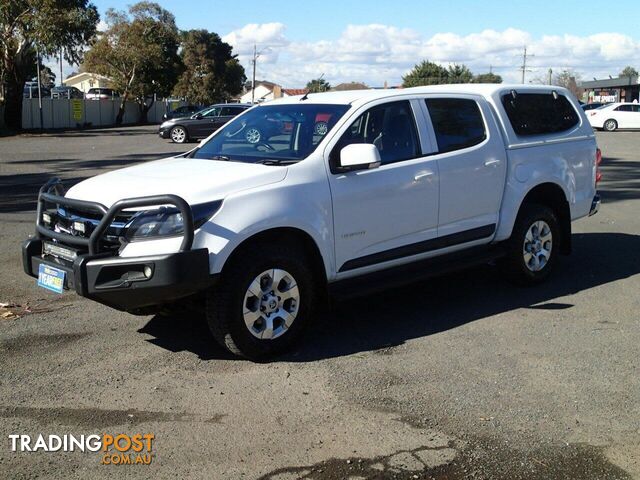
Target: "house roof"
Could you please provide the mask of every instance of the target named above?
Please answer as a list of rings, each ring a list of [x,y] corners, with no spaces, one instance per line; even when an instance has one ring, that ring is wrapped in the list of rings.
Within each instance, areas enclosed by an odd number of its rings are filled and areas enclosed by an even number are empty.
[[[63,82],[64,84],[71,83],[76,83],[88,78],[98,79],[106,81],[110,81],[111,79],[105,76],[93,73],[87,72],[82,72],[75,75],[66,78]]]
[[[589,81],[584,81],[579,84],[583,88],[612,88],[639,85],[640,77],[636,76],[624,76],[610,79],[605,79]]]
[[[333,91],[343,91],[358,90],[369,89],[369,88],[366,84],[359,82],[348,82],[344,83],[341,83],[332,88]]]
[[[301,95],[307,94],[309,90],[304,88],[290,89],[284,89],[283,87],[282,92],[285,94],[290,96]]]

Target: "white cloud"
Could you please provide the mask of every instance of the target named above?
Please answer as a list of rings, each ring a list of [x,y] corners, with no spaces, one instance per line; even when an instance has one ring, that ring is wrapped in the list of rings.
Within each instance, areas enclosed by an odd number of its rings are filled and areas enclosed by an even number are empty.
[[[231,44],[250,76],[250,62],[254,44],[258,45],[258,50],[268,47],[258,60],[257,77],[276,81],[288,87],[303,86],[310,79],[323,74],[333,84],[345,81],[361,81],[377,87],[387,81],[391,84],[400,84],[402,75],[409,71],[416,62],[427,59],[443,64],[464,63],[476,73],[487,72],[490,66],[508,81],[519,81],[522,49],[526,45],[531,56],[528,62],[533,71],[527,74],[529,78],[545,75],[548,69],[572,68],[584,77],[616,75],[627,63],[640,68],[640,40],[617,33],[600,33],[583,37],[568,35],[548,35],[537,38],[525,31],[511,28],[501,31],[487,30],[467,35],[444,32],[427,37],[414,30],[381,24],[359,25],[347,25],[339,37],[311,42],[307,41],[292,41],[285,35],[286,27],[281,23],[249,24],[224,36],[224,40]]]

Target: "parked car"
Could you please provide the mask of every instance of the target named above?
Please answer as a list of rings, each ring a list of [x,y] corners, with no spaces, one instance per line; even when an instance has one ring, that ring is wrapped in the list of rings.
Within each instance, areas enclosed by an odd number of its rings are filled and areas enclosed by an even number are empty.
[[[201,110],[202,110],[202,106],[188,105],[183,105],[185,106],[180,106],[168,112],[163,115],[163,120],[168,120],[176,118],[182,118],[189,117]]]
[[[90,100],[96,100],[107,99],[118,98],[120,95],[112,89],[108,88],[90,88],[85,95],[85,99]]]
[[[158,133],[161,138],[169,138],[176,143],[184,143],[192,140],[205,138],[218,129],[230,120],[250,107],[249,105],[241,104],[216,104],[208,107],[186,118],[175,118],[164,122],[160,125]]]
[[[618,129],[640,129],[640,104],[636,103],[612,103],[597,109],[592,110],[588,112],[588,119],[593,128],[600,129],[607,131],[614,131]]]
[[[84,93],[77,88],[69,86],[56,86],[51,89],[51,98],[58,98],[67,99],[74,98],[79,99],[84,98]]]
[[[585,111],[596,109],[606,105],[608,104],[601,102],[594,102],[592,103],[587,104],[583,104],[582,103],[581,108]]]
[[[51,90],[47,87],[41,85],[40,89],[39,91],[37,82],[26,82],[23,89],[23,98],[38,98],[41,91],[43,98],[51,96]]]
[[[41,286],[57,292],[67,289],[113,308],[139,314],[149,314],[186,300],[203,305],[213,337],[230,351],[253,359],[273,356],[295,344],[313,320],[320,303],[330,296],[369,292],[470,265],[496,261],[513,281],[529,286],[547,280],[561,255],[571,252],[571,221],[598,212],[601,153],[586,115],[568,90],[558,87],[467,84],[383,90],[333,92],[285,98],[252,107],[186,154],[113,171],[79,182],[66,192],[58,179],[50,180],[39,192],[35,236],[23,244],[23,267]],[[255,143],[242,134],[249,125],[267,132],[276,117],[291,123],[285,131]],[[322,136],[315,130],[319,118],[327,124]]]

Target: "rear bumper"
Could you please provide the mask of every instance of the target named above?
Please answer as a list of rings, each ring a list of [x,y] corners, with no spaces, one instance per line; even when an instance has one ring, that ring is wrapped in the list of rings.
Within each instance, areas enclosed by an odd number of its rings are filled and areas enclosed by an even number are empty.
[[[601,198],[599,194],[596,194],[593,199],[592,202],[590,209],[589,216],[595,215],[599,210],[601,203]]]
[[[135,257],[120,257],[107,254],[81,254],[72,262],[43,254],[42,239],[33,238],[24,242],[22,247],[23,267],[27,274],[37,279],[40,263],[65,271],[64,289],[75,290],[77,294],[119,310],[133,312],[137,310],[164,305],[205,290],[216,282],[209,272],[209,255],[207,249],[188,250],[169,254]]]

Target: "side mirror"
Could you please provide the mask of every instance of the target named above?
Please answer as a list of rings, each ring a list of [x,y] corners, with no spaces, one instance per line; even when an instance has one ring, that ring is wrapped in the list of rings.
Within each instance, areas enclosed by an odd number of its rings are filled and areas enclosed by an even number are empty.
[[[196,113],[192,118],[199,120],[203,118],[203,115],[200,113]]]
[[[340,152],[340,166],[342,170],[349,171],[376,168],[380,166],[381,160],[379,152],[375,145],[371,144],[351,144],[343,148]]]

